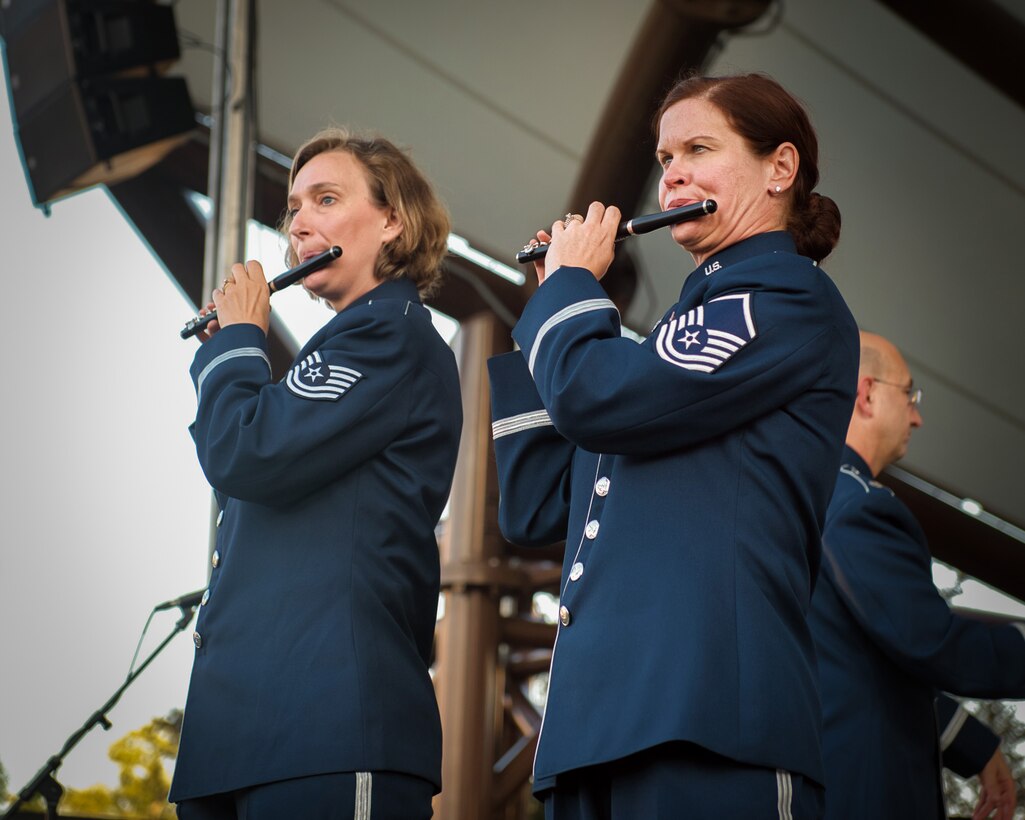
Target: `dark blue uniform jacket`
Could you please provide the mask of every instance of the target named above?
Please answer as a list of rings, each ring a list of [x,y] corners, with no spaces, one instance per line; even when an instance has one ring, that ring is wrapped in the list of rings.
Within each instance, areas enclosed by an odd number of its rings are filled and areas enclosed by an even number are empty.
[[[535,546],[566,538],[559,627],[535,769],[535,791],[550,787],[560,772],[617,759],[667,741],[689,741],[741,762],[795,771],[821,782],[817,680],[806,612],[819,560],[820,531],[853,400],[858,356],[857,327],[833,283],[811,261],[796,254],[789,234],[770,232],[717,253],[686,279],[680,299],[642,345],[621,336],[619,315],[590,271],[560,268],[534,293],[513,333],[522,350],[490,361],[495,443],[501,487],[500,526],[509,541]]]
[[[811,623],[817,649],[823,701],[827,818],[931,818],[943,816],[939,775],[939,750],[957,729],[947,700],[939,731],[933,701],[938,690],[975,698],[1025,697],[1025,644],[1021,625],[991,625],[954,615],[931,581],[931,558],[923,531],[906,506],[874,478],[863,458],[847,447],[828,512],[823,537],[823,567],[813,599]]]
[[[441,724],[428,670],[438,601],[439,561],[434,530],[448,495],[462,423],[458,376],[452,353],[435,330],[412,282],[387,281],[333,317],[306,345],[283,381],[272,384],[264,334],[256,325],[229,325],[198,349],[191,371],[198,394],[198,413],[192,430],[201,464],[222,505],[208,599],[199,609],[194,663],[171,801],[317,773],[388,770],[419,776],[440,787]]]

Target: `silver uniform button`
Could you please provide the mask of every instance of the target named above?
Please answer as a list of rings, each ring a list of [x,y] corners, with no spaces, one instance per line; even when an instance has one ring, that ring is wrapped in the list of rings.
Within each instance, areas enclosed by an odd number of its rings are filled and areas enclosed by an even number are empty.
[[[559,612],[560,621],[563,627],[569,627],[571,620],[571,614],[569,610],[566,606],[561,606]]]
[[[200,605],[206,605],[210,597],[210,590],[206,589],[203,594]]]
[[[598,520],[592,520],[585,526],[585,537],[591,540],[595,539],[597,537],[600,526]]]
[[[603,497],[608,494],[610,487],[610,479],[607,477],[602,477],[596,482],[595,489],[596,494]]]
[[[584,566],[581,562],[577,562],[572,565],[571,570],[569,577],[571,581],[575,581],[579,579],[582,575],[584,571]]]
[[[202,644],[202,637],[198,631],[193,633],[193,639],[196,649],[201,648]]]
[[[212,554],[211,561],[213,568],[217,568],[220,562],[220,558],[219,551],[215,550]]]
[[[224,516],[224,511],[223,509],[219,511],[216,520],[216,525],[218,528],[221,524]]]

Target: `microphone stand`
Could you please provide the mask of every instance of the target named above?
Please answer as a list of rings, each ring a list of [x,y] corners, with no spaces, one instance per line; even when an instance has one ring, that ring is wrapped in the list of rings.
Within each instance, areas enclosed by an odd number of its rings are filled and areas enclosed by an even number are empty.
[[[54,776],[66,756],[92,728],[98,724],[108,731],[112,725],[106,715],[118,701],[128,687],[156,657],[176,635],[187,627],[195,615],[196,604],[181,607],[182,615],[175,625],[173,630],[153,651],[137,669],[130,673],[124,682],[104,704],[75,732],[69,737],[59,752],[51,757],[27,785],[18,792],[16,800],[5,812],[0,820],[7,820],[14,817],[15,812],[26,802],[32,799],[37,793],[43,796],[47,807],[46,816],[48,820],[58,819],[57,806],[64,789]]]

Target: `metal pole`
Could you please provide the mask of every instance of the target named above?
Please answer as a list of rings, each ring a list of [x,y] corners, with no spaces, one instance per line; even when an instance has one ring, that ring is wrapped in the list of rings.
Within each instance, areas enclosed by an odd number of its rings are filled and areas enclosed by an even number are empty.
[[[215,37],[217,58],[214,63],[211,103],[210,147],[208,173],[208,190],[213,212],[207,225],[201,307],[214,289],[228,274],[233,263],[244,260],[247,226],[252,210],[252,175],[255,163],[254,111],[251,92],[255,26],[255,0],[218,0]],[[212,499],[209,550],[212,555],[216,539],[217,502]]]
[[[212,218],[208,224],[204,260],[204,294],[208,295],[226,275],[231,265],[244,258],[247,224],[252,208],[251,174],[254,160],[253,105],[250,94],[255,4],[252,0],[218,0],[216,39],[218,51],[223,57],[215,62],[212,92],[208,190],[213,209]]]

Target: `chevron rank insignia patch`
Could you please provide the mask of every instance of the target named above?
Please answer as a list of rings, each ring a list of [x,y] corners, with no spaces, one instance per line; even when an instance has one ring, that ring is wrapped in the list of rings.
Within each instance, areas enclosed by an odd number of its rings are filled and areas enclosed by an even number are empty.
[[[325,363],[318,351],[314,352],[294,367],[285,378],[287,388],[296,395],[305,399],[336,401],[362,378],[362,374],[350,368]]]
[[[751,293],[725,295],[712,300],[664,323],[659,330],[655,346],[659,356],[669,363],[685,369],[709,373],[714,372],[757,335],[751,311]]]

